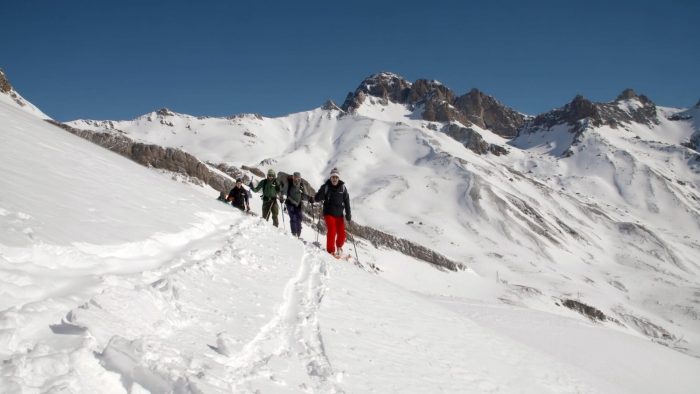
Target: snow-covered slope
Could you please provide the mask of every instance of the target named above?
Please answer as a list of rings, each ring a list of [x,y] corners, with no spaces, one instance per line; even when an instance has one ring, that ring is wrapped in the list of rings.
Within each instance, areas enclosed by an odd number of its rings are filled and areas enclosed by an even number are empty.
[[[402,105],[365,102],[355,115],[320,109],[276,119],[247,116],[225,119],[200,119],[162,111],[128,122],[73,122],[75,128],[120,129],[137,139],[183,148],[203,160],[270,167],[289,172],[299,170],[312,184],[320,185],[331,167],[338,166],[352,196],[356,220],[429,246],[469,265],[469,270],[448,273],[390,250],[377,250],[365,242],[357,246],[361,263],[379,266],[378,274],[332,258],[309,243],[304,244],[256,217],[244,215],[214,200],[217,191],[176,182],[53,126],[9,103],[0,102],[0,353],[0,387],[3,392],[186,392],[592,392],[625,393],[692,392],[699,383],[700,360],[680,352],[697,353],[697,268],[692,257],[699,246],[693,220],[668,223],[641,207],[627,213],[625,196],[602,200],[594,191],[601,185],[565,166],[568,161],[511,148],[509,156],[477,156]],[[565,300],[593,305],[614,318],[595,323],[562,305]],[[671,203],[679,191],[671,187],[658,194],[660,211],[678,215],[684,206]],[[544,178],[560,171],[567,190]],[[515,169],[535,163],[533,174],[521,174]],[[506,141],[475,126],[491,142]],[[573,187],[582,187],[591,195],[577,195]],[[620,180],[620,190],[633,190]],[[306,228],[305,239],[315,236]]]

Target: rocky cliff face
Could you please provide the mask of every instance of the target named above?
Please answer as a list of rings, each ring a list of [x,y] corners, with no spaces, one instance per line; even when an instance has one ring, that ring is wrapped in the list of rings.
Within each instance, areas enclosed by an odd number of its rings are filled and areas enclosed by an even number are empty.
[[[390,102],[408,105],[410,109],[422,108],[421,116],[426,121],[447,123],[458,122],[467,127],[474,125],[490,130],[495,133],[506,138],[514,138],[525,119],[523,115],[503,105],[495,99],[475,89],[459,97],[450,89],[436,80],[419,79],[412,83],[403,78],[391,73],[382,72],[371,76],[363,81],[354,93],[350,92],[342,107],[343,110],[353,114],[369,95],[379,99],[380,104]]]
[[[696,108],[700,109],[700,99],[698,102],[694,107],[695,108]]]
[[[454,139],[461,143],[467,148],[478,154],[482,154],[491,153],[497,156],[509,154],[507,150],[501,146],[487,143],[478,132],[470,128],[465,128],[455,124],[449,124],[444,127],[442,131]]]
[[[444,85],[437,81],[429,81],[425,79],[419,79],[412,85],[407,103],[411,109],[423,106],[422,118],[427,121],[448,123],[451,122],[458,122],[467,126],[471,125],[468,119],[454,107],[454,103],[457,99],[456,94]]]
[[[637,96],[633,90],[627,89],[619,95],[617,99],[609,103],[593,103],[579,94],[569,103],[561,107],[537,116],[533,120],[526,122],[520,130],[521,133],[532,133],[542,130],[548,130],[557,125],[565,124],[570,126],[569,132],[579,134],[589,127],[595,127],[608,126],[614,129],[622,127],[626,124],[637,123],[648,125],[659,124],[655,104],[644,95]]]
[[[469,121],[482,128],[490,130],[496,134],[506,138],[515,138],[518,134],[518,129],[525,123],[525,117],[518,112],[505,106],[494,98],[485,94],[474,88],[469,92],[459,97],[454,104],[458,111],[466,116]]]

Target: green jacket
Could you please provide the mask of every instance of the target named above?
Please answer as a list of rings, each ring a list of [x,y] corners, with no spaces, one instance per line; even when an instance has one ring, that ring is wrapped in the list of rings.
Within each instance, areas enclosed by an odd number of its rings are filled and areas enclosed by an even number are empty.
[[[262,188],[264,197],[275,198],[281,189],[279,182],[275,179],[271,182],[266,178],[258,183],[258,185],[251,190],[254,192],[258,192]]]

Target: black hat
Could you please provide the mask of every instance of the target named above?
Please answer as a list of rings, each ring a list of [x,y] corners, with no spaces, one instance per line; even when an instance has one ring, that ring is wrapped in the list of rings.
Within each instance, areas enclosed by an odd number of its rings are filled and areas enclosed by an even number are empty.
[[[237,178],[236,181],[236,183],[242,183],[242,179],[241,178]]]

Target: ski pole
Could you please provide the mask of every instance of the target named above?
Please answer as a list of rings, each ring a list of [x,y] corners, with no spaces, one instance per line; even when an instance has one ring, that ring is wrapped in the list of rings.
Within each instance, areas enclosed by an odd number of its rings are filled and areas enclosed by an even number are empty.
[[[357,247],[355,242],[355,238],[354,234],[349,231],[347,232],[350,233],[351,237],[356,254],[356,258],[358,262],[359,263],[360,263],[359,258],[358,252],[357,251]]]
[[[318,221],[316,226],[318,231],[317,232],[316,242],[319,243],[320,232],[319,227],[320,229],[320,223],[322,215],[322,212],[320,212]]]
[[[284,214],[284,210],[286,209],[284,205],[282,204],[281,204],[282,206],[280,210],[282,211],[283,225],[283,229],[285,224]]]

